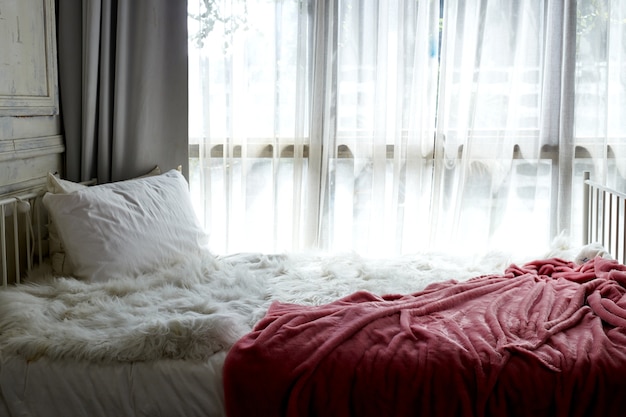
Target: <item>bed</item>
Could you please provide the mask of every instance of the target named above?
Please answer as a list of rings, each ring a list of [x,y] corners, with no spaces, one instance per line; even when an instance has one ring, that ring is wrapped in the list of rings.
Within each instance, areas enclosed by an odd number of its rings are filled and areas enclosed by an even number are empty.
[[[495,252],[477,258],[432,252],[388,259],[365,259],[353,254],[242,254],[215,257],[206,246],[206,236],[195,220],[184,178],[176,170],[160,173],[157,169],[143,177],[118,183],[90,186],[68,182],[50,174],[45,191],[8,196],[0,202],[3,288],[0,292],[0,416],[234,416],[505,415],[624,415],[619,393],[626,389],[625,310],[626,269],[624,263],[624,195],[585,180],[585,245],[558,240],[550,252],[529,260]]]

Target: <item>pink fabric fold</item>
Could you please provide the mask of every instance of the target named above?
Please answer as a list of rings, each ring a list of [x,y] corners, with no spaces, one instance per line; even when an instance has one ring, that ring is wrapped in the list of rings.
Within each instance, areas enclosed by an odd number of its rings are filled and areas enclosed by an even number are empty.
[[[626,336],[625,266],[613,261],[597,258],[581,266],[558,259],[535,261],[522,266],[512,265],[502,275],[482,276],[463,282],[452,281],[435,284],[418,293],[402,296],[378,296],[365,292],[358,292],[327,305],[312,307],[275,302],[253,331],[236,343],[227,356],[224,369],[226,407],[229,416],[403,416],[426,415],[449,416],[529,416],[624,415],[622,401],[615,393],[626,392]]]

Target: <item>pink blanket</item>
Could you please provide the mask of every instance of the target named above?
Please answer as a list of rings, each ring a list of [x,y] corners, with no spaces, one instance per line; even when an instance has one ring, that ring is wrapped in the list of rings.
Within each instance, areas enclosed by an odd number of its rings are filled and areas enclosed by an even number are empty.
[[[626,266],[597,257],[580,267],[555,258],[508,268],[503,275],[478,277],[465,282],[449,281],[427,287],[424,291],[406,296],[392,295],[379,297],[363,291],[329,304],[315,307],[275,303],[253,331],[236,343],[228,355],[224,367],[224,389],[228,417],[271,416],[541,416],[626,415],[626,296]]]

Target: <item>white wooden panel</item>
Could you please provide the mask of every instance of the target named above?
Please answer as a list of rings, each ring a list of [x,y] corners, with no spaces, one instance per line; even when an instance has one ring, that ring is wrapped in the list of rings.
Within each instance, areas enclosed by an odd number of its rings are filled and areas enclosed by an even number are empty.
[[[54,0],[0,0],[0,195],[9,194],[25,189],[41,187],[44,183],[48,171],[61,171],[63,164],[64,141],[61,135],[61,121],[58,108],[58,86],[56,64],[56,41],[54,23]]]
[[[46,153],[27,158],[4,161],[0,161],[0,196],[9,195],[22,190],[31,190],[35,188],[40,188],[45,184],[47,173],[51,171],[59,171],[59,167],[62,166],[62,153]]]
[[[54,0],[1,0],[0,8],[0,115],[47,115],[58,114],[56,58],[56,48],[54,24]]]
[[[11,140],[20,138],[37,137],[62,134],[60,115],[52,116],[27,116],[18,117],[0,116],[0,141],[5,140]]]

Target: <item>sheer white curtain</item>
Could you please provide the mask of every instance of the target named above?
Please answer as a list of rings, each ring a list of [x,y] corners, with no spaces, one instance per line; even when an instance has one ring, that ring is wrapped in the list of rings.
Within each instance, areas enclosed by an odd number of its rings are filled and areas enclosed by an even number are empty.
[[[588,170],[599,181],[626,192],[626,2],[615,0],[596,1],[592,0],[578,0],[579,18],[577,33],[576,87],[575,130],[574,142],[581,168],[576,171]]]
[[[568,17],[575,16],[575,10],[568,9],[565,2],[553,2],[488,0],[479,2],[446,2],[444,18],[434,179],[433,241],[440,247],[449,242],[461,247],[497,248],[528,252],[543,249],[557,230],[569,228],[559,226],[559,219],[554,208],[560,203],[558,182],[571,174],[559,164],[559,155],[566,150],[560,147],[570,130],[572,101],[562,100],[566,90],[567,56],[564,52],[569,36]],[[569,200],[562,198],[564,212],[570,212]]]
[[[200,48],[190,45],[190,130],[192,187],[216,252],[295,250],[313,248],[371,253],[398,251],[428,244],[415,236],[427,230],[431,179],[437,81],[439,24],[439,2],[324,1],[320,2],[250,0],[214,2],[208,4],[220,17]],[[192,17],[207,8],[204,1],[189,6]],[[231,18],[233,12],[239,13],[240,19]],[[192,18],[191,29],[198,23]]]
[[[322,210],[319,235],[321,248],[336,251],[352,250],[369,255],[385,254],[414,251],[429,245],[428,233],[433,161],[433,148],[437,91],[440,1],[397,1],[389,2],[340,0],[338,4],[337,33],[332,58],[335,86],[323,93],[329,97],[327,113],[331,118],[328,133],[323,137]]]
[[[388,255],[434,248],[471,252],[498,249],[540,253],[557,233],[565,231],[578,238],[581,171],[592,170],[598,179],[619,182],[624,175],[621,107],[625,102],[620,59],[625,56],[620,2],[577,1],[485,0],[480,2],[340,0],[189,0],[190,32],[204,35],[190,39],[190,179],[198,210],[211,234],[213,250],[218,253],[315,249],[358,252],[367,255]],[[582,27],[584,16],[596,16],[595,24]],[[208,10],[210,18],[198,19],[198,15]]]
[[[581,177],[583,171],[591,171],[592,178],[626,193],[626,23],[626,2],[613,0],[578,0],[577,54],[575,83],[576,95],[574,134],[573,144],[575,149],[574,170],[576,176]],[[618,239],[622,243],[626,230],[623,226],[621,231],[612,236],[613,246]],[[626,219],[626,210],[620,206],[620,224],[624,226]],[[609,207],[615,213],[619,211],[615,204]]]
[[[202,19],[216,25],[205,39],[190,39],[190,181],[200,214],[211,236],[212,249],[219,253],[253,250],[278,251],[300,246],[308,236],[305,217],[315,185],[309,185],[312,151],[310,147],[312,67],[314,59],[312,46],[313,24],[312,13],[298,1],[190,1],[190,33],[204,29],[193,17],[208,11],[211,15]]]

